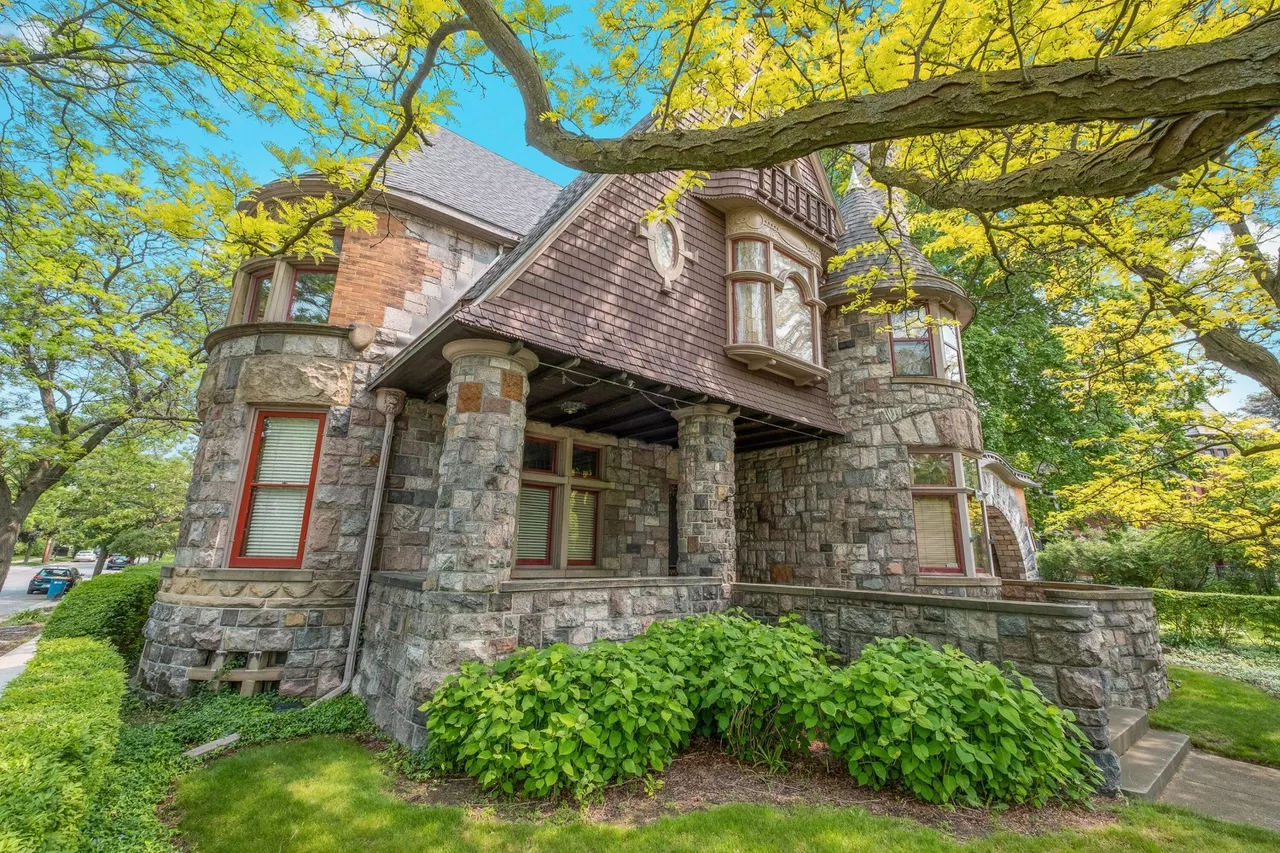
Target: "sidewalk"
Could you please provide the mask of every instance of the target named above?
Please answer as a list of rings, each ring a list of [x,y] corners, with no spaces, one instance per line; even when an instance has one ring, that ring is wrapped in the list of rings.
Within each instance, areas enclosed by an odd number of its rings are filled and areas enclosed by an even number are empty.
[[[2,693],[6,685],[24,671],[28,662],[35,654],[38,637],[14,649],[0,657],[0,693]]]
[[[1159,803],[1183,807],[1201,814],[1232,822],[1245,823],[1280,832],[1280,770],[1224,758],[1193,750],[1159,799]]]

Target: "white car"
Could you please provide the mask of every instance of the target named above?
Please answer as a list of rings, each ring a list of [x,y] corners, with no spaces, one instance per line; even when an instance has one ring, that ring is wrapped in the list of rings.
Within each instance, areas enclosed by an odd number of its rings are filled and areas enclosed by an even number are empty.
[[[73,558],[73,562],[82,562],[95,563],[97,559],[97,553],[91,550],[84,550],[76,553]]]

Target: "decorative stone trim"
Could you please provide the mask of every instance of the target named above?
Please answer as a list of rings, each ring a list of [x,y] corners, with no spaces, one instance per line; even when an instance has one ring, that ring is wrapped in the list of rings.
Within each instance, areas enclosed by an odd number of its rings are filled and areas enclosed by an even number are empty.
[[[204,342],[204,348],[207,352],[219,344],[231,339],[268,334],[292,334],[322,336],[343,338],[351,335],[353,327],[297,322],[263,322],[261,323],[245,323],[229,325],[215,330],[207,335]]]
[[[968,576],[955,574],[927,573],[922,572],[917,575],[915,581],[917,586],[934,586],[955,587],[964,586],[987,587],[1000,587],[1002,583],[1001,578],[989,576]]]
[[[720,579],[692,577],[662,577],[654,578],[632,577],[586,578],[505,581],[500,585],[499,591],[505,593],[574,590],[605,589],[635,589],[663,587],[716,586],[721,584]]]
[[[452,364],[459,358],[470,355],[482,355],[509,358],[519,363],[528,372],[537,367],[539,362],[538,357],[530,350],[520,349],[513,352],[513,345],[503,341],[483,339],[463,339],[448,343],[442,349],[442,356]]]
[[[943,378],[922,376],[918,377],[902,376],[895,376],[890,379],[890,386],[931,385],[952,388],[967,391],[972,397],[972,391],[966,383]]]
[[[939,596],[926,594],[818,587],[804,587],[774,584],[734,583],[733,593],[767,593],[796,598],[832,598],[915,605],[925,607],[941,607],[1002,613],[1018,613],[1041,616],[1076,618],[1087,619],[1094,611],[1086,605],[1053,604],[1037,602],[996,600]]]

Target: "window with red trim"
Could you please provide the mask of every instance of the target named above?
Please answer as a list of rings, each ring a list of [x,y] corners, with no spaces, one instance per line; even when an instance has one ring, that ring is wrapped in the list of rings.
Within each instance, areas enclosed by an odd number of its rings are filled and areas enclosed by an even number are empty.
[[[911,452],[910,460],[915,536],[920,573],[990,574],[989,544],[986,532],[986,515],[981,491],[977,459],[953,451]]]
[[[935,300],[893,314],[891,318],[891,358],[894,377],[929,377],[946,379],[957,382],[964,382],[964,375],[959,326],[955,313]]]
[[[283,412],[261,411],[255,417],[248,467],[242,491],[230,566],[235,567],[274,568],[299,568],[302,562],[322,436],[326,419],[325,413]]]
[[[602,448],[577,443],[574,439],[526,436],[517,514],[516,569],[540,576],[564,574],[570,570],[591,570],[600,566],[599,534],[602,491],[609,485],[602,481],[604,454]]]
[[[246,313],[246,322],[263,322],[272,282],[272,271],[257,273],[250,278],[248,307]]]

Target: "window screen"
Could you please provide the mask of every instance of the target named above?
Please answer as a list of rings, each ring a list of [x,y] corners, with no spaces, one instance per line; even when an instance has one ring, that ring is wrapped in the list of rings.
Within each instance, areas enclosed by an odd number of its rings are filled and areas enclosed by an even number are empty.
[[[256,453],[249,476],[238,554],[243,559],[300,562],[307,509],[313,481],[316,447],[323,421],[323,416],[272,415],[263,413],[259,418],[255,439]]]
[[[915,496],[914,501],[915,529],[919,563],[922,568],[960,571],[961,567],[956,545],[955,498],[950,496],[940,497]]]
[[[593,565],[596,561],[596,526],[599,494],[597,492],[575,490],[571,492],[567,522],[568,530],[567,558],[570,565]]]
[[[517,563],[524,565],[548,565],[551,561],[551,528],[554,498],[554,488],[524,484],[520,489],[518,510]]]

